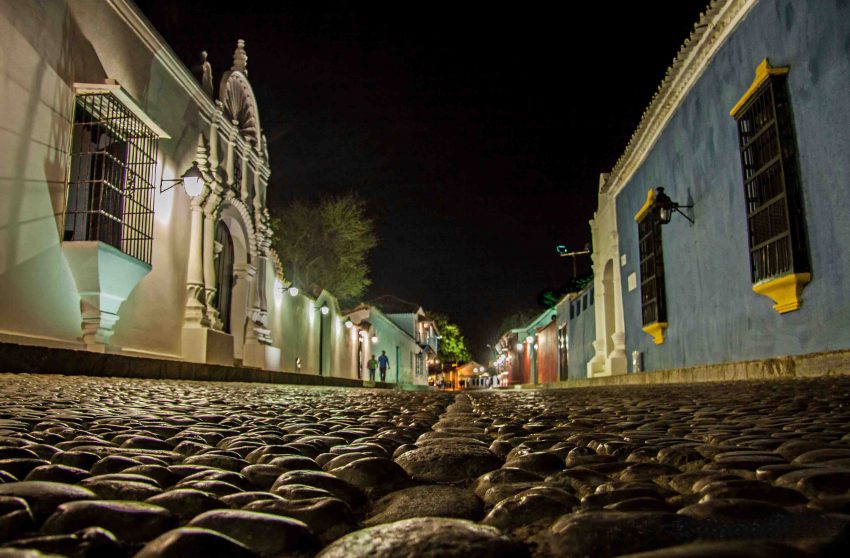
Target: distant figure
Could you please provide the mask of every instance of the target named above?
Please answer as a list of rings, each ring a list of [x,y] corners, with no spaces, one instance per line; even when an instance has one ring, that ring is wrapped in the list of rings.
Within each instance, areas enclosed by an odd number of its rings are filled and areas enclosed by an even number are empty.
[[[376,359],[375,355],[372,355],[370,360],[367,363],[367,367],[369,371],[369,377],[370,381],[375,381],[375,376],[376,370],[378,366],[378,362]]]
[[[381,355],[378,359],[378,363],[380,372],[381,383],[386,381],[386,373],[389,366],[389,360],[386,355],[385,351],[381,351]]]

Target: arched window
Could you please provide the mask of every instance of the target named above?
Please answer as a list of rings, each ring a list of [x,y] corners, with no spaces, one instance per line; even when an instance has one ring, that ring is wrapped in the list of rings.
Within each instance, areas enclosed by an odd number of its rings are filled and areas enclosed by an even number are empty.
[[[234,252],[232,239],[227,226],[222,222],[218,222],[215,230],[216,253],[215,257],[216,275],[216,293],[213,303],[218,311],[224,332],[230,333],[231,295],[232,296]]]

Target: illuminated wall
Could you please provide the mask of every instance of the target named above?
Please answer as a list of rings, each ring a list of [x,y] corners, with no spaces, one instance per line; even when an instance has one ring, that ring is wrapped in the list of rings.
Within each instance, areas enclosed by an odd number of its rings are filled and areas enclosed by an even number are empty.
[[[194,100],[137,34],[130,32],[117,13],[98,2],[0,2],[0,33],[3,37],[3,56],[0,62],[4,123],[0,131],[0,262],[0,340],[80,349],[81,318],[77,288],[61,251],[62,229],[66,187],[67,153],[74,100],[73,82],[102,83],[108,78],[116,80],[173,139],[160,141],[159,158],[161,167],[156,175],[175,176],[190,166],[200,132],[207,127]],[[112,342],[126,349],[179,358],[185,296],[189,201],[185,193],[177,188],[156,196],[152,269],[122,305]]]
[[[538,348],[537,353],[538,383],[544,384],[559,381],[558,343],[557,334],[557,323],[551,320],[550,324],[538,332],[537,339]]]

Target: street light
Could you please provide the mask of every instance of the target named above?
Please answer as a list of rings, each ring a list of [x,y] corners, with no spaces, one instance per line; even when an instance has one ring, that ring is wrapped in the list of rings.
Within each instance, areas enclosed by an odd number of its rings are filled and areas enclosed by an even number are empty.
[[[319,308],[320,313],[319,336],[319,368],[318,372],[321,377],[323,375],[324,349],[324,317],[329,313],[329,309],[326,303]]]
[[[590,244],[585,244],[585,249],[580,251],[569,251],[564,244],[556,246],[556,251],[560,257],[571,257],[573,265],[573,277],[577,276],[576,261],[576,256],[582,255],[586,255],[591,254]]]
[[[188,196],[192,198],[196,197],[202,193],[204,185],[202,174],[196,162],[193,161],[192,165],[179,179],[161,179],[160,188],[160,193],[167,191],[174,187],[177,183],[181,183]],[[167,187],[163,188],[163,183],[172,183]]]
[[[695,221],[679,209],[681,208],[693,208],[693,204],[687,205],[681,205],[672,201],[670,197],[665,194],[663,186],[656,189],[656,195],[654,205],[658,207],[659,213],[659,220],[661,224],[669,224],[672,218],[673,212],[677,212],[687,219],[692,225]]]

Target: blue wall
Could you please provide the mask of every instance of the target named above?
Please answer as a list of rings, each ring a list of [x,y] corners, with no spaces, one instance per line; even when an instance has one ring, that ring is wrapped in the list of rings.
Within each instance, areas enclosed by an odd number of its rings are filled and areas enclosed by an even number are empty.
[[[850,26],[850,3],[846,0],[762,0],[726,41],[668,124],[652,151],[616,199],[621,252],[627,254],[628,264],[621,270],[628,355],[635,349],[643,353],[645,370],[671,368],[850,348],[850,254],[843,248],[850,237]],[[803,308],[781,315],[772,309],[773,301],[751,291],[745,206],[735,120],[728,113],[752,83],[756,66],[766,57],[773,66],[789,66],[788,84],[795,125],[813,279],[802,293]],[[642,207],[649,187],[661,187],[678,204],[694,203],[695,226],[678,215],[662,228],[669,326],[664,344],[656,346],[641,329],[639,259],[635,213]],[[626,281],[629,274],[638,274],[638,288],[628,293]]]
[[[574,311],[573,318],[569,320],[568,330],[569,340],[568,367],[568,380],[587,378],[587,363],[593,358],[595,351],[592,344],[595,339],[595,307],[593,303],[593,288],[587,290],[579,297],[570,304],[574,307],[581,305],[582,309],[580,314]]]

